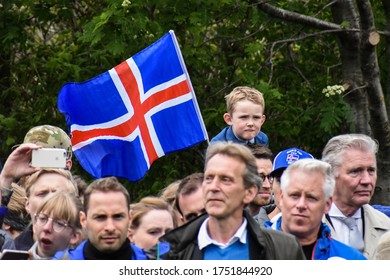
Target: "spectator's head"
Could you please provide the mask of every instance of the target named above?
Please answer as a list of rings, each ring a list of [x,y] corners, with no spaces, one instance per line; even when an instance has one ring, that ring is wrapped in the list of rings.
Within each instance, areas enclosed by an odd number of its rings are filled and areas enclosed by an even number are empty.
[[[160,195],[160,197],[166,200],[171,206],[175,207],[176,203],[176,193],[179,186],[181,180],[176,180],[161,190]]]
[[[207,150],[204,174],[204,178],[202,186],[203,190],[203,198],[206,211],[211,217],[217,220],[233,217],[241,219],[244,207],[252,201],[261,186],[261,180],[258,174],[256,162],[254,157],[250,150],[244,145],[228,142],[215,142],[209,146]]]
[[[234,88],[229,94],[225,96],[227,109],[227,113],[223,116],[226,123],[231,126],[235,136],[243,140],[249,140],[255,138],[260,131],[264,123],[266,118],[264,114],[265,104],[262,93],[253,88],[243,86]]]
[[[25,185],[26,193],[26,209],[30,214],[32,219],[36,211],[40,204],[47,195],[59,191],[66,191],[74,194],[78,197],[78,191],[73,180],[72,175],[68,170],[60,169],[46,168],[38,171],[32,174],[28,179]]]
[[[182,224],[181,215],[178,210],[176,206],[176,193],[178,188],[181,181],[182,180],[177,180],[171,183],[160,191],[159,196],[169,203],[172,207],[175,215],[175,219],[177,224],[180,225]]]
[[[335,179],[329,164],[320,160],[308,158],[296,161],[289,166],[284,172],[281,178],[281,190],[280,205],[282,213],[282,227],[283,231],[290,233],[298,237],[302,245],[306,245],[313,244],[317,239],[322,222],[322,218],[329,210],[332,203],[332,197],[335,185]]]
[[[12,184],[13,189],[13,193],[9,202],[7,206],[8,207],[8,211],[4,219],[2,228],[14,239],[27,227],[31,220],[30,216],[26,210],[25,206],[25,202],[26,196],[25,189],[21,187],[16,184]]]
[[[80,216],[81,223],[90,242],[99,252],[111,254],[118,251],[127,239],[128,230],[130,223],[129,209],[130,201],[129,193],[123,185],[114,177],[108,177],[93,181],[87,188],[84,194],[84,211]]]
[[[176,206],[181,216],[182,222],[186,223],[200,215],[205,213],[205,209],[204,204],[202,197],[202,191],[203,173],[194,173],[189,175],[182,179],[179,185],[176,195]]]
[[[60,191],[46,197],[45,199],[38,208],[33,220],[33,230],[35,239],[38,243],[36,254],[41,257],[46,258],[52,258],[57,251],[64,250],[72,244],[80,242],[81,236],[81,227],[79,218],[82,205],[79,199],[72,193],[64,191]]]
[[[273,166],[273,154],[271,150],[267,146],[260,144],[248,144],[248,146],[251,150],[256,159],[257,166],[259,175],[262,180],[262,186],[255,198],[250,204],[250,208],[253,207],[253,209],[269,204],[271,202],[273,189],[272,186],[273,181],[272,180],[270,174],[272,170]]]
[[[271,173],[271,176],[281,179],[280,178],[286,168],[294,162],[301,159],[310,158],[314,158],[313,156],[305,151],[298,148],[290,148],[281,151],[275,156],[273,164],[273,169]]]
[[[285,169],[290,165],[296,161],[307,158],[314,158],[312,155],[303,150],[296,148],[290,148],[279,152],[274,159],[272,172],[270,173],[273,183],[274,199],[277,206],[279,209],[280,193],[280,179]]]
[[[40,125],[30,129],[25,136],[23,143],[33,143],[41,146],[45,148],[61,148],[67,150],[67,169],[70,170],[72,166],[72,147],[70,138],[65,131],[58,127],[49,125]]]
[[[131,205],[131,212],[130,210],[131,221],[128,235],[131,242],[142,249],[149,249],[159,242],[159,238],[177,226],[175,218],[176,218],[171,205],[168,204],[164,199],[156,197],[145,197],[139,202]]]
[[[345,134],[336,136],[330,139],[323,150],[322,156],[322,160],[330,164],[336,179],[336,184],[334,196],[334,202],[339,209],[344,209],[344,215],[349,216],[356,212],[362,206],[369,203],[374,192],[377,178],[377,169],[376,154],[378,150],[378,143],[367,135],[359,134]]]
[[[77,175],[73,175],[73,178],[78,190],[79,198],[82,203],[83,203],[84,199],[84,193],[87,186],[87,184],[86,182],[81,176]]]

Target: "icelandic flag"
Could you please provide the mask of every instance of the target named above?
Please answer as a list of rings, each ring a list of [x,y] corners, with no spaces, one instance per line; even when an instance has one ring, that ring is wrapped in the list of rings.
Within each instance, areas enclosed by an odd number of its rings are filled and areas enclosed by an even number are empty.
[[[63,86],[58,97],[58,109],[64,114],[72,135],[71,140],[74,153],[82,167],[95,178],[110,176],[122,177],[134,182],[144,177],[151,165],[156,159],[174,151],[185,149],[208,139],[208,137],[190,80],[174,32],[170,32],[145,49],[108,71],[83,83],[68,83]]]

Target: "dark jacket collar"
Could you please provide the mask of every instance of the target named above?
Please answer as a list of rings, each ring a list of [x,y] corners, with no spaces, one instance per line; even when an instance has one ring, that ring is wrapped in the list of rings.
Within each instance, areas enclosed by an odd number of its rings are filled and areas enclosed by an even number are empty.
[[[203,214],[190,222],[167,233],[167,234],[160,238],[160,241],[169,242],[171,248],[171,252],[176,253],[180,252],[186,249],[190,245],[194,246],[194,250],[192,255],[194,259],[202,259],[203,255],[198,246],[197,239],[199,230],[203,222],[207,219],[208,215],[207,214]],[[265,238],[260,229],[258,224],[252,218],[247,211],[243,211],[243,216],[247,219],[248,243],[250,252],[249,253],[251,259],[264,259],[265,255],[265,250],[264,250],[266,242]]]

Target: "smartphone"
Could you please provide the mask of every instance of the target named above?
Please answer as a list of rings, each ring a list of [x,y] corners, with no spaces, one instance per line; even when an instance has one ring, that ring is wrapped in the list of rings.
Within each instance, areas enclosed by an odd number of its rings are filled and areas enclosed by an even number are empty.
[[[42,149],[34,150],[32,152],[32,159],[31,164],[33,167],[50,168],[65,168],[66,166],[67,154],[65,149],[49,148],[40,148]]]
[[[3,260],[25,260],[29,259],[29,255],[28,251],[16,250],[14,250],[4,249],[1,255],[0,259]]]

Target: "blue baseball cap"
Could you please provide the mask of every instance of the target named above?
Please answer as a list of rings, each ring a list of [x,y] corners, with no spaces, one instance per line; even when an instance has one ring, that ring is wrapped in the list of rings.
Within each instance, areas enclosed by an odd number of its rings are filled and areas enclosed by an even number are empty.
[[[274,159],[272,173],[271,171],[270,176],[273,176],[278,173],[282,173],[282,171],[286,169],[289,165],[298,160],[306,158],[314,158],[312,155],[300,149],[296,148],[289,148],[278,153]]]

